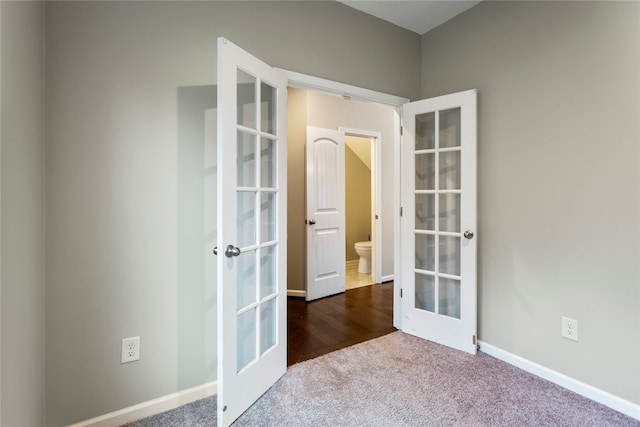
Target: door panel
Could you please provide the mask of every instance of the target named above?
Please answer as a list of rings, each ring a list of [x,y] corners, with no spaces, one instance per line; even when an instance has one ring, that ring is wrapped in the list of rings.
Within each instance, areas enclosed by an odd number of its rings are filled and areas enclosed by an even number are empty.
[[[285,373],[286,367],[286,78],[280,73],[221,37],[218,41],[218,282],[217,290],[218,338],[218,423],[227,427]]]
[[[307,126],[306,160],[307,170],[307,285],[306,300],[313,300],[345,291],[345,261],[346,257],[345,244],[344,142],[344,132]]]
[[[465,230],[475,232],[476,224],[476,91],[468,91],[406,104],[403,108],[402,167],[401,171],[403,216],[401,220],[401,256],[403,331],[471,353],[476,353],[476,239],[470,233],[465,237]]]

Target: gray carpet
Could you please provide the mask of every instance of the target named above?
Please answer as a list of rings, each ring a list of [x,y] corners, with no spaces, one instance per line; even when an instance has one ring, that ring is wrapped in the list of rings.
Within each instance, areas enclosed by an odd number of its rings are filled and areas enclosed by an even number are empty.
[[[480,352],[473,356],[399,332],[395,333],[292,366],[286,375],[233,424],[236,426],[541,426],[640,426],[640,422]],[[127,425],[131,427],[172,426],[216,426],[216,401],[212,397]]]

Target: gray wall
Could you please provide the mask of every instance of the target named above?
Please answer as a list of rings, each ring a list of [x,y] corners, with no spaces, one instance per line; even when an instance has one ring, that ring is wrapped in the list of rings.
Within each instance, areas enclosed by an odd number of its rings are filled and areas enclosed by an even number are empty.
[[[640,6],[637,2],[484,2],[422,37],[422,96],[427,97],[473,88],[479,90],[479,338],[484,341],[640,405],[640,369],[638,365],[640,313]],[[569,341],[560,337],[560,315],[579,320],[579,342]]]
[[[44,424],[44,351],[45,347],[44,304],[44,280],[45,274],[44,233],[44,89],[43,34],[44,4],[40,2],[12,2],[0,1],[1,29],[1,127],[0,139],[2,156],[0,165],[1,223],[1,267],[0,284],[1,339],[0,426],[39,426]]]
[[[47,422],[53,426],[78,421],[159,397],[215,379],[215,293],[211,249],[215,237],[212,145],[213,119],[215,111],[216,36],[224,36],[272,65],[411,98],[419,92],[420,36],[333,2],[46,2],[47,163],[46,182],[47,220],[46,258]],[[141,336],[141,361],[125,365],[119,363],[121,338]]]

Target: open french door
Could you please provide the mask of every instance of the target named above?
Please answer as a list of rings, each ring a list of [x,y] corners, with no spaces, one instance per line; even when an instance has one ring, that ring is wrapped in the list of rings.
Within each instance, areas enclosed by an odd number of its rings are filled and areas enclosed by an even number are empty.
[[[401,154],[402,211],[401,226],[402,331],[470,353],[475,354],[477,318],[476,309],[476,208],[476,91],[472,90],[410,103],[403,106],[403,130]]]
[[[217,260],[218,412],[218,425],[229,426],[286,372],[287,345],[286,325],[286,124],[287,80],[283,73],[271,67],[221,37],[218,41],[218,162]]]
[[[345,132],[307,126],[306,151],[307,237],[307,273],[306,300],[309,301],[344,292],[346,288],[345,267],[346,256],[345,241]]]

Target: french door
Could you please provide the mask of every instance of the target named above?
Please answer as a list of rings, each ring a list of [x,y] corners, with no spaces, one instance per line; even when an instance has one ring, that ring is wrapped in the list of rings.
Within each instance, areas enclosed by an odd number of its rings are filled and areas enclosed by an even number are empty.
[[[235,420],[286,372],[287,345],[286,330],[286,94],[287,78],[281,73],[221,37],[218,41],[218,184],[217,260],[218,412],[218,425],[228,426]]]
[[[405,104],[403,108],[403,130],[401,154],[402,168],[401,174],[402,192],[401,243],[402,331],[464,351],[476,354],[476,246],[476,91],[472,90]]]

